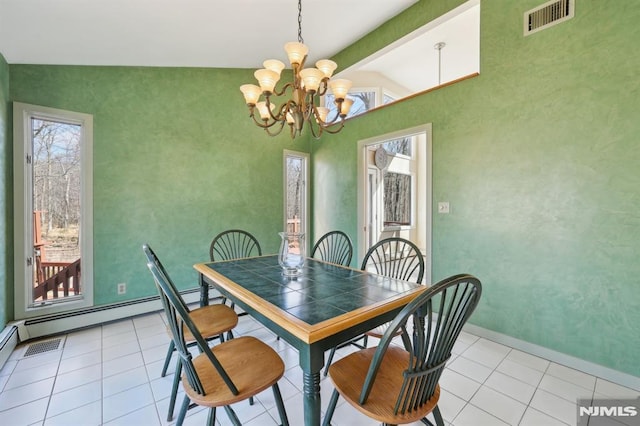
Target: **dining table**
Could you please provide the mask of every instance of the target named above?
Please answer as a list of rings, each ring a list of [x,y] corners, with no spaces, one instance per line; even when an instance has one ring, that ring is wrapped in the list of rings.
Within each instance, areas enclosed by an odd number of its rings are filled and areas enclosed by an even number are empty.
[[[275,254],[255,257],[223,261],[198,263],[193,266],[199,272],[200,300],[202,306],[209,304],[209,287],[213,287],[224,297],[228,298],[268,329],[297,349],[299,356],[299,364],[303,374],[303,395],[304,425],[309,426],[319,426],[321,419],[320,388],[320,373],[324,365],[324,356],[326,351],[393,319],[401,309],[424,290],[426,286],[334,264],[307,257],[298,275],[294,277],[285,276]]]

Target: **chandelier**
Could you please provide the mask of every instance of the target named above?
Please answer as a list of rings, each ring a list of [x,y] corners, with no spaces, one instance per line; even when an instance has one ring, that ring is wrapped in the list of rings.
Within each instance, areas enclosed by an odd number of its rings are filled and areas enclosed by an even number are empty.
[[[353,102],[346,97],[352,83],[344,79],[330,79],[337,66],[335,62],[325,59],[316,62],[316,67],[304,68],[309,48],[303,44],[301,27],[302,23],[302,15],[301,0],[298,0],[298,42],[287,42],[284,47],[293,71],[292,81],[288,82],[279,91],[275,87],[286,64],[276,59],[269,59],[263,62],[264,68],[253,73],[260,85],[246,84],[240,87],[252,118],[256,125],[262,128],[271,136],[276,136],[283,130],[285,123],[289,126],[291,138],[294,138],[301,133],[305,122],[307,122],[314,138],[319,139],[323,132],[338,133],[344,126],[344,121]],[[321,97],[325,95],[330,88],[336,108],[330,115],[327,107],[319,106]],[[276,105],[282,95],[283,99],[281,105]],[[256,108],[260,116],[256,118]]]

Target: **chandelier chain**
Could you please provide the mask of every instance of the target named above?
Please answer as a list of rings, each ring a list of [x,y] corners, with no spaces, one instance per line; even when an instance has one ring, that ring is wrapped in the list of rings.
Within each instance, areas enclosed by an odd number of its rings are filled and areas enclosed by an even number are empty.
[[[302,7],[301,5],[302,1],[298,0],[298,42],[303,43],[304,43],[302,36]]]

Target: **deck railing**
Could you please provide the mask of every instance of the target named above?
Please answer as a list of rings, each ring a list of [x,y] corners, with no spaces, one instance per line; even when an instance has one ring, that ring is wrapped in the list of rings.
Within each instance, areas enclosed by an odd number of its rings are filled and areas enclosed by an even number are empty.
[[[285,230],[289,233],[297,233],[301,232],[301,220],[297,217],[295,216],[292,218],[287,219],[287,230]]]
[[[42,262],[40,266],[41,274],[43,278],[43,282],[37,282],[34,288],[33,295],[33,300],[36,301],[41,300],[41,301],[80,294],[81,259],[77,259],[76,261],[71,263],[65,262]]]

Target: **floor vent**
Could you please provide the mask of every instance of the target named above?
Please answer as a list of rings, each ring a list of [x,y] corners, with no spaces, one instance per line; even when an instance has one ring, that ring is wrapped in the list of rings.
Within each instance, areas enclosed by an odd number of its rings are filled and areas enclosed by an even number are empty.
[[[59,349],[62,342],[62,338],[56,338],[58,339],[49,340],[41,342],[34,343],[28,346],[23,356],[26,357],[43,353],[53,351],[55,351]]]
[[[575,0],[552,0],[540,6],[528,11],[524,15],[524,36],[529,35],[570,19],[574,17],[575,4]]]

